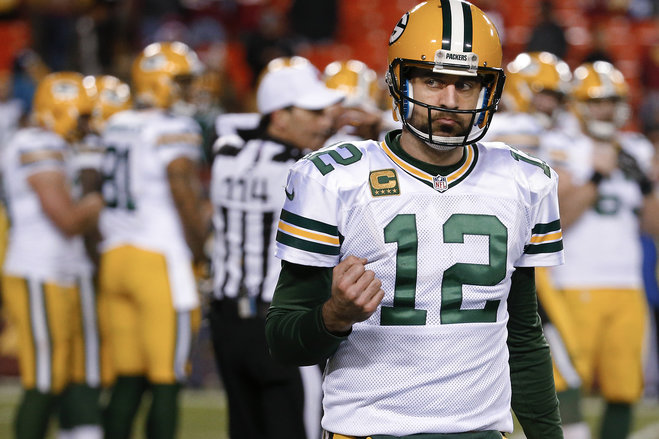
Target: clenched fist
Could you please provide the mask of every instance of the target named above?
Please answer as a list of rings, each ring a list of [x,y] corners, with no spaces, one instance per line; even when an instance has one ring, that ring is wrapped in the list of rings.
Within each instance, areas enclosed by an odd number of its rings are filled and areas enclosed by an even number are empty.
[[[332,290],[330,299],[323,305],[322,314],[326,328],[332,333],[339,334],[348,332],[354,323],[366,320],[374,313],[384,296],[384,292],[381,288],[381,281],[376,278],[373,271],[365,269],[366,258],[359,258],[351,255],[334,267],[333,271]]]

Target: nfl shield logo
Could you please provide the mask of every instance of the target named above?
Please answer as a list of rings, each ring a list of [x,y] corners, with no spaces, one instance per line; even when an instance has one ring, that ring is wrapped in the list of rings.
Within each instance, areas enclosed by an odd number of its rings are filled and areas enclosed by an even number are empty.
[[[448,188],[448,182],[446,177],[439,175],[433,177],[433,185],[434,189],[440,192],[445,192]]]

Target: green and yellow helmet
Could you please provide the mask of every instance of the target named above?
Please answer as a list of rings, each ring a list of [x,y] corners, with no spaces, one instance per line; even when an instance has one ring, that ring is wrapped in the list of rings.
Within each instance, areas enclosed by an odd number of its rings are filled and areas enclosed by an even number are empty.
[[[569,96],[572,76],[569,66],[555,55],[548,52],[524,52],[517,55],[506,67],[506,86],[503,93],[503,98],[507,109],[522,112],[529,112],[533,95],[545,91],[552,92],[562,97]]]
[[[75,141],[82,135],[78,129],[79,118],[83,116],[91,116],[93,108],[96,91],[93,77],[86,77],[80,73],[71,71],[49,73],[39,82],[33,98],[33,117],[40,126],[55,132],[68,141]]]
[[[185,43],[175,41],[173,42],[161,42],[153,43],[144,48],[133,62],[131,75],[134,98],[138,104],[162,108],[170,108],[179,97],[175,80],[181,77],[193,77],[203,72],[203,66],[196,53]]]
[[[404,14],[395,27],[389,40],[387,81],[394,104],[394,117],[416,136],[434,148],[443,149],[466,145],[478,141],[485,135],[500,100],[505,78],[502,66],[502,48],[498,33],[493,23],[479,8],[464,0],[429,0],[416,6]],[[412,67],[430,69],[434,72],[455,75],[481,77],[483,85],[477,108],[465,110],[448,109],[432,106],[413,98],[406,73]],[[422,132],[408,123],[414,105],[426,108],[430,119],[430,110],[458,113],[468,113],[472,114],[471,129],[464,137],[440,137],[428,132]]]
[[[592,136],[605,140],[610,139],[628,120],[630,113],[628,102],[629,87],[621,71],[607,61],[596,61],[592,63],[584,63],[578,66],[574,71],[571,93],[574,112],[579,119],[584,130]],[[592,115],[588,104],[603,100],[610,100],[616,105],[611,120],[599,120]]]

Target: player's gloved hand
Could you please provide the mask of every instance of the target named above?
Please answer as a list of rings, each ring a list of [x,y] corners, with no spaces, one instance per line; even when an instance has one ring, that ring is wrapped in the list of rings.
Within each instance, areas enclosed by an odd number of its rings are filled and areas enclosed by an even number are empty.
[[[635,158],[630,154],[624,150],[621,149],[618,154],[618,167],[622,170],[626,177],[638,183],[643,195],[647,195],[652,192],[653,188],[652,182],[647,175],[643,172]]]

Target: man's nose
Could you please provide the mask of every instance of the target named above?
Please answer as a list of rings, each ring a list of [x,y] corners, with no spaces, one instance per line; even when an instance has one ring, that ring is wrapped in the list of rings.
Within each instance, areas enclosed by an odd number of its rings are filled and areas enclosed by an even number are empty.
[[[453,84],[448,84],[441,90],[439,98],[439,106],[448,108],[453,109],[457,109],[458,105],[458,99],[456,86]]]

